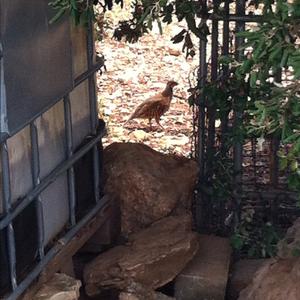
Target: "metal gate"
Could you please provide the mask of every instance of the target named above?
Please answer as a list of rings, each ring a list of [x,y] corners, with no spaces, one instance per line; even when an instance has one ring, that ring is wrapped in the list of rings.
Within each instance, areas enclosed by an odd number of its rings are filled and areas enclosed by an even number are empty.
[[[87,29],[73,27],[68,18],[64,18],[53,24],[48,24],[53,15],[47,0],[39,1],[3,0],[0,4],[0,49],[1,141],[0,185],[1,189],[0,202],[0,298],[15,299],[22,294],[60,249],[59,245],[68,243],[81,227],[87,223],[105,204],[101,193],[101,138],[105,133],[104,123],[98,121],[97,102],[95,82],[95,72],[103,66],[103,59],[96,60],[94,54],[93,27],[91,19]],[[90,174],[86,178],[82,179],[82,174]]]
[[[281,145],[276,137],[271,137],[265,144],[264,148],[258,152],[258,141],[256,137],[249,138],[243,143],[238,141],[230,148],[228,157],[222,155],[226,141],[226,136],[231,128],[242,123],[244,114],[243,110],[237,104],[227,117],[220,120],[220,126],[216,129],[216,109],[208,103],[207,97],[204,92],[196,100],[194,121],[195,131],[194,135],[195,155],[198,160],[200,169],[199,184],[195,202],[195,213],[198,230],[218,233],[222,235],[230,235],[239,222],[242,211],[246,207],[252,207],[256,213],[258,226],[265,222],[269,221],[280,229],[287,228],[300,213],[296,205],[296,194],[288,191],[285,179],[285,174],[279,174],[278,162],[276,153]],[[236,33],[244,31],[248,24],[259,23],[262,16],[246,9],[250,2],[243,0],[232,1],[201,1],[201,5],[207,8],[213,6],[212,12],[206,14],[202,21],[210,29],[210,35],[205,39],[200,40],[200,59],[198,74],[198,90],[204,90],[210,83],[219,82],[221,88],[228,83],[228,69],[220,70],[218,60],[222,56],[234,55],[237,60],[244,55],[244,50],[240,47],[244,41],[242,37],[236,37]],[[227,158],[228,167],[234,180],[231,187],[233,192],[228,191],[228,195],[221,195],[221,201],[210,191],[215,182],[214,162]],[[221,2],[224,4],[221,11],[217,9]],[[224,179],[225,174],[218,174],[220,180]]]

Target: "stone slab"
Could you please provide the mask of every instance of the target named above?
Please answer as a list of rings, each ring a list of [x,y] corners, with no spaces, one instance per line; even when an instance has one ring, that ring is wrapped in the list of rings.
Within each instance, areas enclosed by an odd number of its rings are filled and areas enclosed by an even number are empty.
[[[241,300],[299,300],[300,290],[300,257],[285,259],[281,259],[277,257],[267,260],[257,271],[253,279],[247,287],[241,291],[238,299]]]
[[[178,300],[224,300],[225,296],[232,250],[230,246],[229,239],[218,237],[211,235],[199,235],[199,249],[194,257],[177,277],[175,281],[175,298]]]
[[[81,286],[81,282],[71,277],[61,273],[55,273],[51,280],[50,280],[41,287],[33,297],[32,300],[77,300],[79,297],[79,290]]]
[[[242,259],[237,262],[233,265],[229,280],[228,289],[228,299],[233,300],[238,299],[239,293],[251,283],[257,270],[269,259]]]
[[[93,297],[99,295],[104,291],[112,288],[124,291],[134,282],[142,285],[152,290],[159,288],[172,281],[194,256],[198,248],[198,234],[191,231],[191,227],[192,219],[190,214],[179,216],[170,216],[152,224],[151,226],[137,233],[128,236],[128,242],[124,245],[116,246],[101,254],[94,259],[85,266],[83,279],[87,295]]]

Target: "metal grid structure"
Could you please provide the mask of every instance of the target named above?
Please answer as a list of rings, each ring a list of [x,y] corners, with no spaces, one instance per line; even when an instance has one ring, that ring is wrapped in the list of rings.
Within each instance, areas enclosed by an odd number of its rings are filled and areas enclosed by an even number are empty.
[[[216,129],[216,109],[206,104],[206,97],[202,94],[197,100],[197,104],[194,108],[195,146],[195,155],[198,161],[200,170],[199,181],[199,188],[196,195],[195,204],[195,217],[198,230],[218,233],[222,235],[230,235],[235,225],[239,223],[241,212],[246,208],[252,207],[255,211],[258,218],[257,227],[262,222],[271,221],[276,228],[286,229],[300,213],[296,205],[296,195],[287,190],[286,174],[280,174],[276,154],[281,146],[276,138],[272,138],[264,143],[263,149],[257,150],[257,138],[250,138],[243,144],[237,141],[231,149],[231,160],[234,177],[232,198],[221,201],[215,201],[214,196],[204,191],[202,187],[210,185],[213,180],[212,167],[216,152],[222,150],[222,146],[229,127],[239,126],[243,121],[243,111],[236,105],[235,110],[231,112],[231,117],[220,120],[220,126]],[[225,83],[227,70],[223,69],[221,74],[218,65],[219,56],[227,56],[234,53],[237,60],[245,54],[241,47],[244,41],[242,37],[235,37],[235,33],[243,31],[250,25],[261,21],[261,15],[247,12],[247,1],[243,0],[235,1],[224,1],[224,6],[221,14],[217,12],[214,7],[212,13],[207,14],[207,19],[202,21],[208,25],[211,34],[205,39],[200,40],[200,51],[198,77],[198,88],[203,89],[208,82],[214,82],[223,78]],[[204,0],[200,4],[207,7],[209,1]],[[219,5],[220,1],[213,1],[209,3]],[[237,218],[231,221],[231,225],[228,225],[228,219]]]
[[[61,249],[60,244],[67,244],[85,224],[106,204],[101,195],[100,179],[99,144],[105,132],[104,124],[98,122],[97,100],[95,88],[95,74],[105,63],[101,59],[95,62],[94,55],[93,24],[90,19],[87,31],[87,61],[88,67],[86,71],[74,79],[73,86],[61,97],[57,98],[32,118],[24,123],[15,130],[10,132],[10,136],[16,135],[23,128],[30,126],[31,168],[33,187],[24,197],[12,204],[11,175],[8,146],[9,135],[1,135],[1,142],[0,146],[2,173],[1,175],[3,196],[2,211],[0,215],[0,232],[3,237],[0,242],[6,244],[0,250],[1,259],[8,265],[7,279],[10,286],[4,291],[0,289],[0,297],[9,300],[17,299],[41,272],[48,263]],[[38,128],[36,124],[37,119],[59,101],[63,101],[64,112],[65,144],[66,159],[58,164],[50,173],[42,178],[40,176],[40,152],[38,140]],[[41,193],[58,179],[63,173],[67,173],[69,221],[62,233],[57,237],[58,241],[45,245],[44,215],[48,213],[43,211]],[[30,207],[34,207],[29,218],[36,219],[37,233],[37,247],[34,260],[30,268],[20,277],[16,269],[17,263],[16,250],[16,234],[14,224],[19,215]],[[88,81],[91,132],[88,141],[76,151],[74,149],[70,93],[84,81]],[[93,174],[94,202],[85,215],[78,217],[76,210],[76,188],[74,167],[79,160],[92,151],[93,161]],[[4,278],[6,273],[0,273]]]

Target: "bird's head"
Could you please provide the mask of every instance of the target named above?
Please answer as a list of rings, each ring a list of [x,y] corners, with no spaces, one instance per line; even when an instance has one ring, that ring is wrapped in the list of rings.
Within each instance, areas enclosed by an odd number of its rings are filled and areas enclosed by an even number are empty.
[[[172,80],[167,82],[167,86],[168,86],[172,89],[174,87],[178,85],[178,83]]]

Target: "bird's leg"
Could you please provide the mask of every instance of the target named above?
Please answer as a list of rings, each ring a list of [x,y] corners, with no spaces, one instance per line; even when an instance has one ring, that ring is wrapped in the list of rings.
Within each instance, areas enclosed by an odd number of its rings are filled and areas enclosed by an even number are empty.
[[[164,130],[166,130],[164,128],[160,123],[160,118],[158,117],[159,118],[155,118],[157,124]]]
[[[152,132],[152,123],[151,125],[152,118],[147,119],[149,120],[150,131],[151,130]]]

